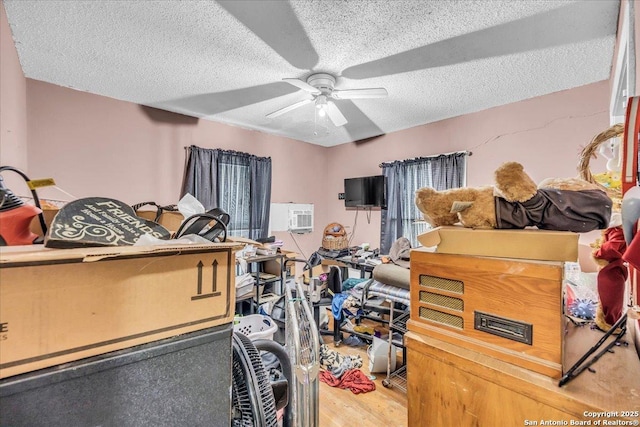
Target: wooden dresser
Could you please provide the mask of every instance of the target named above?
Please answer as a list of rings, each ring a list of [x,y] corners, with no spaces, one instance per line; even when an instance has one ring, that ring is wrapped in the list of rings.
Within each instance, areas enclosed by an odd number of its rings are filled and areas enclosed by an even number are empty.
[[[603,333],[587,326],[576,326],[562,316],[562,281],[563,263],[434,253],[416,250],[411,253],[411,315],[405,340],[407,350],[408,426],[465,426],[588,425],[638,425],[634,424],[614,424],[618,420],[633,422],[640,419],[640,362],[630,332],[626,338],[630,345],[613,347],[614,353],[607,353],[591,366],[595,372],[585,371],[559,388],[559,378],[602,338]]]
[[[562,305],[562,295],[563,263],[556,261],[539,261],[438,253],[433,253],[422,250],[413,250],[411,254],[411,327],[413,331],[474,350],[552,377],[560,378],[562,374],[562,330],[563,326]]]
[[[585,371],[560,388],[557,380],[549,377],[460,346],[413,332],[409,332],[404,336],[407,347],[408,426],[504,426],[545,425],[543,421],[557,423],[548,425],[596,425],[595,420],[613,422],[620,420],[639,421],[640,401],[640,361],[632,345],[616,347],[614,354],[606,354],[592,366],[596,373]],[[594,343],[602,336],[601,332],[571,325],[568,329],[569,343],[577,343],[567,357],[574,362]],[[591,424],[578,424],[591,421]]]

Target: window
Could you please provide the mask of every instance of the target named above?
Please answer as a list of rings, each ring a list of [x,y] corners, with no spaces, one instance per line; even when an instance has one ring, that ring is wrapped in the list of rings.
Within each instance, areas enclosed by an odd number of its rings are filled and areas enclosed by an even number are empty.
[[[233,212],[231,216],[228,228],[229,235],[233,236],[249,238],[250,232],[249,218],[250,220],[249,210],[242,208],[250,206],[250,193],[249,189],[250,173],[248,165],[244,165],[225,163],[219,164],[220,172],[220,188],[224,190],[219,193],[220,207],[228,213]]]
[[[634,2],[626,2],[624,5],[623,19],[621,28],[613,82],[610,104],[610,108],[611,124],[621,123],[625,122],[626,106],[628,98],[635,95],[635,65],[634,26]]]
[[[267,237],[268,232],[271,185],[271,159],[238,152],[215,149],[206,149],[193,146],[187,148],[187,161],[185,169],[185,178],[183,184],[182,195],[190,193],[204,205],[206,210],[218,207],[230,214],[230,222],[228,228],[228,234],[232,236],[243,237],[255,240],[261,238]]]
[[[411,243],[412,247],[419,247],[417,236],[427,231],[430,227],[423,219],[422,214],[415,205],[415,191],[423,187],[431,187],[439,191],[464,186],[466,177],[466,152],[457,153],[392,162],[383,164],[383,173],[387,178],[387,210],[382,212],[381,231],[381,253],[387,253],[394,241],[401,237],[406,237]]]

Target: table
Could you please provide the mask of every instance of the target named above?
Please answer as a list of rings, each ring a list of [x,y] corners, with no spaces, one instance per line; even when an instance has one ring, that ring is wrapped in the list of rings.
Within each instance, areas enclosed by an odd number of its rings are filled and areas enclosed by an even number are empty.
[[[370,278],[372,277],[372,273],[375,266],[370,264],[366,263],[366,260],[354,257],[346,256],[347,257],[336,258],[335,260],[343,263],[347,265],[352,268],[356,269],[360,271],[360,278],[364,278],[368,272]]]

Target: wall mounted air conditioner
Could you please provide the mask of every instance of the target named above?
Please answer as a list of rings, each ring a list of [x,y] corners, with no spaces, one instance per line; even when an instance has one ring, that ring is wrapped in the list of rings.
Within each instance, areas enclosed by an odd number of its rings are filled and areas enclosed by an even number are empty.
[[[276,203],[271,204],[270,221],[270,232],[279,231],[286,231],[300,234],[313,232],[313,228],[314,204]]]

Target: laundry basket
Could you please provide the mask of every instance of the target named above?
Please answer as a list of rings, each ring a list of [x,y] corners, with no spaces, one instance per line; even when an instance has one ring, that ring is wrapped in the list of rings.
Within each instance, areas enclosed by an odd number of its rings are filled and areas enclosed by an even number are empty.
[[[335,250],[339,250],[348,248],[348,239],[345,227],[338,223],[331,223],[326,226],[323,233],[322,246],[324,249]]]
[[[260,314],[253,314],[255,315],[239,316],[234,318],[234,331],[241,333],[252,340],[263,339],[267,339],[272,340],[274,333],[278,330],[278,326],[274,320],[267,316]]]

